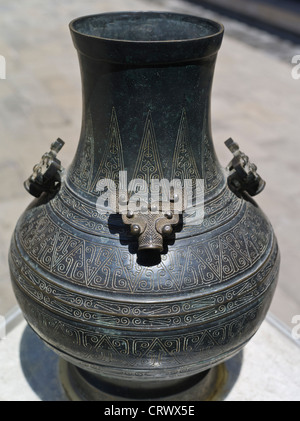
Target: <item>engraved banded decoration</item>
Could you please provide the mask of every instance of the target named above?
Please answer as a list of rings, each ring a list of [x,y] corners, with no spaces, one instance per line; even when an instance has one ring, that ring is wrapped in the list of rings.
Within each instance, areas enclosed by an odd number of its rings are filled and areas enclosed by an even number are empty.
[[[74,324],[70,321],[57,319],[54,314],[50,315],[45,309],[39,308],[27,301],[26,305],[28,319],[38,321],[39,331],[40,336],[43,336],[43,330],[48,331],[50,326],[54,337],[64,341],[64,351],[72,349],[74,354],[83,347],[86,364],[98,364],[102,375],[108,367],[111,375],[110,367],[115,368],[119,378],[122,373],[120,369],[127,370],[127,378],[136,375],[131,368],[139,369],[140,376],[149,376],[148,367],[155,369],[164,360],[164,369],[180,367],[181,372],[183,365],[187,364],[186,370],[190,372],[199,371],[199,366],[204,367],[209,364],[211,347],[221,347],[226,346],[228,342],[240,337],[244,333],[245,327],[250,325],[258,317],[263,303],[256,303],[254,307],[231,319],[221,320],[217,326],[209,327],[201,326],[191,331],[185,332],[181,331],[180,335],[175,336],[167,332],[153,336],[149,333],[142,335],[138,332],[117,332],[95,329],[91,325],[85,326]],[[251,338],[245,335],[240,347]],[[48,336],[48,345],[52,344]],[[232,353],[236,353],[238,349],[234,349]],[[201,352],[201,360],[198,359]],[[94,371],[98,368],[94,365]]]
[[[49,204],[51,208],[59,217],[70,225],[81,231],[95,235],[101,235],[106,237],[115,238],[115,234],[111,233],[108,226],[108,217],[105,213],[100,215],[97,211],[96,206],[89,203],[73,195],[64,183],[59,192]],[[184,225],[182,231],[176,233],[176,238],[183,238],[187,236],[203,233],[224,224],[234,217],[241,209],[244,205],[242,201],[236,196],[226,187],[220,195],[204,204],[204,211],[205,217],[201,225],[189,226]],[[127,230],[125,226],[123,233]]]
[[[159,303],[151,302],[140,303],[121,301],[113,301],[85,295],[83,291],[81,293],[52,284],[48,279],[35,272],[25,262],[18,258],[18,253],[13,246],[11,258],[14,265],[12,274],[19,287],[33,299],[41,303],[45,307],[63,316],[85,323],[108,327],[152,330],[156,328],[178,328],[187,325],[197,325],[215,320],[245,306],[252,305],[265,294],[276,278],[279,264],[277,245],[272,252],[267,262],[256,272],[239,283],[217,291],[203,294],[193,298],[185,299],[178,297],[177,301]]]
[[[88,191],[94,195],[98,195],[97,188],[97,182],[101,179],[109,179],[114,181],[118,186],[119,176],[119,171],[124,171],[124,162],[122,140],[116,111],[114,106],[111,112],[110,124],[108,129],[107,144],[98,168],[94,168],[95,164],[94,160],[95,146],[93,123],[91,113],[87,110],[86,127],[86,134],[83,149],[80,153],[80,159],[78,164],[77,160],[72,166],[69,177],[75,185],[84,191]],[[171,179],[179,179],[183,182],[184,179],[192,180],[193,186],[195,186],[195,180],[204,178],[206,192],[210,191],[220,183],[222,176],[216,165],[216,159],[213,152],[211,143],[206,135],[203,141],[200,153],[201,161],[199,164],[200,171],[199,171],[189,139],[188,120],[186,111],[183,107],[177,134],[173,155],[171,175]],[[133,173],[132,179],[144,179],[149,186],[151,179],[163,180],[164,176],[153,123],[150,110],[148,112],[144,126],[143,133],[136,163]],[[93,176],[94,169],[96,172],[95,176]]]
[[[81,238],[72,234],[55,223],[47,212],[47,207],[37,208],[33,219],[27,221],[20,227],[19,234],[20,244],[34,262],[40,265],[43,270],[50,271],[53,275],[75,284],[89,286],[90,288],[107,291],[117,291],[128,294],[150,292],[154,294],[174,293],[187,290],[200,290],[207,285],[215,285],[225,282],[249,269],[267,252],[271,242],[271,234],[268,230],[268,223],[255,210],[251,205],[247,205],[241,218],[231,227],[219,234],[215,234],[204,242],[200,238],[191,244],[174,246],[170,247],[168,254],[161,256],[161,261],[158,265],[149,267],[138,265],[136,255],[128,253],[127,246],[120,246],[119,243],[93,242],[92,238]]]

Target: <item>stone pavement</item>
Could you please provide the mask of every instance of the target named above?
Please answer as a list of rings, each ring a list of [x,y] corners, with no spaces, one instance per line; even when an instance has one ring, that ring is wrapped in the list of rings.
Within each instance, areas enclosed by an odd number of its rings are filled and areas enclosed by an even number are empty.
[[[4,314],[16,304],[10,285],[7,261],[7,253],[12,232],[18,217],[31,199],[23,187],[23,182],[30,174],[33,166],[56,138],[61,137],[66,143],[59,156],[66,168],[74,155],[78,141],[81,123],[81,88],[77,56],[70,37],[68,24],[73,18],[83,15],[110,11],[129,10],[170,10],[216,18],[225,24],[225,37],[218,57],[212,95],[212,125],[215,147],[221,163],[225,166],[231,158],[223,142],[231,136],[257,165],[260,173],[267,182],[266,190],[258,196],[257,201],[272,222],[279,241],[282,258],[280,280],[271,309],[272,313],[291,330],[293,326],[291,322],[293,316],[300,313],[300,292],[298,268],[300,257],[300,191],[299,174],[300,140],[299,135],[300,79],[292,79],[292,57],[300,52],[300,45],[293,45],[269,35],[180,0],[109,0],[70,1],[66,0],[39,1],[35,0],[0,0],[0,54],[6,58],[6,79],[0,81],[0,117],[1,139],[0,172],[0,314]]]

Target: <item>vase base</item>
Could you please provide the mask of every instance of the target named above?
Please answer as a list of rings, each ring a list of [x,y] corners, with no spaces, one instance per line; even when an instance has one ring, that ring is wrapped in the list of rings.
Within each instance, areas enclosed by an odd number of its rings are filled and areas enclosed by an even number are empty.
[[[159,381],[124,381],[114,380],[98,375],[89,372],[79,368],[72,364],[61,359],[59,368],[60,374],[60,381],[68,397],[72,401],[198,401],[217,400],[221,394],[227,379],[227,372],[225,364],[220,364],[204,372],[183,379]]]

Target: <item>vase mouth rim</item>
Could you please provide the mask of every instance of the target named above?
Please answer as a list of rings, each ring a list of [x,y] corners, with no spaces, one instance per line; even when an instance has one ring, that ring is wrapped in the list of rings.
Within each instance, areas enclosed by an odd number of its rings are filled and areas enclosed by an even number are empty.
[[[191,41],[201,40],[214,37],[224,33],[224,28],[222,24],[216,21],[198,16],[169,12],[159,12],[146,11],[142,12],[117,12],[94,14],[79,17],[72,20],[69,25],[71,32],[77,33],[85,37],[115,42],[134,43],[177,43]]]
[[[115,12],[87,15],[73,19],[69,25],[74,45],[78,52],[93,59],[117,64],[140,65],[167,64],[199,60],[216,54],[220,47],[224,31],[223,25],[215,21],[197,16],[170,12]]]

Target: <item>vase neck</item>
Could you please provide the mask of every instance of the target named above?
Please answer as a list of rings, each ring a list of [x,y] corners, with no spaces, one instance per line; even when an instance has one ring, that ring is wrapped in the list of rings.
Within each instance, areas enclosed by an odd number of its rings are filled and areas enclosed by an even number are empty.
[[[157,66],[132,66],[107,63],[79,54],[82,79],[83,97],[83,114],[81,135],[76,155],[68,174],[68,183],[79,194],[92,201],[99,195],[97,184],[101,179],[109,179],[118,184],[120,171],[126,172],[128,184],[132,179],[143,179],[150,185],[152,179],[183,180],[203,179],[206,198],[213,196],[222,188],[225,182],[222,170],[215,155],[211,134],[210,117],[210,98],[216,55],[192,62]]]

